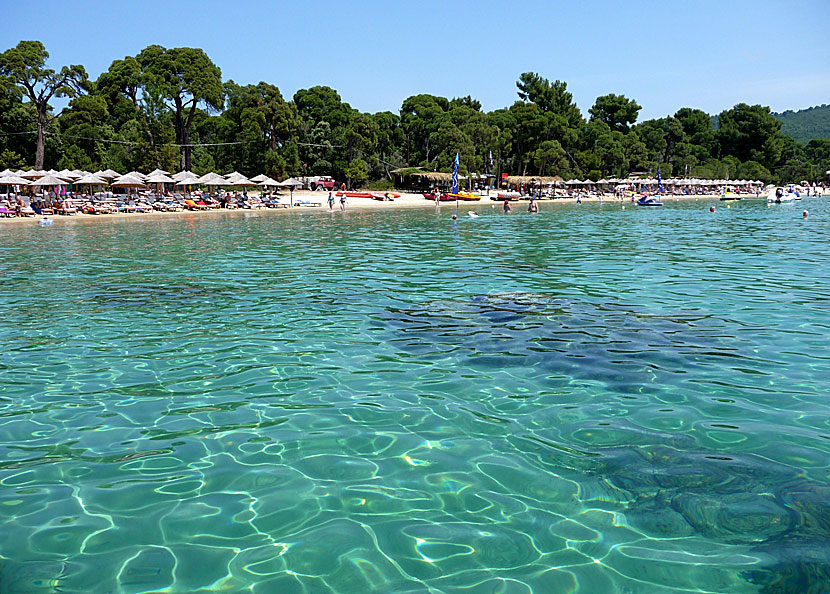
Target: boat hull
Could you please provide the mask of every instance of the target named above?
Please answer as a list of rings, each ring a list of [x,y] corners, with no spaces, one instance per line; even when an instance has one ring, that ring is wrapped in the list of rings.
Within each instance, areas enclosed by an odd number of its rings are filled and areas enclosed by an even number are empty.
[[[449,197],[449,200],[470,201],[480,201],[482,196],[477,195],[464,193],[452,194],[451,193],[443,195]]]
[[[444,202],[450,202],[456,200],[449,194],[440,194],[439,201]],[[424,198],[428,200],[435,200],[435,193],[423,193]]]

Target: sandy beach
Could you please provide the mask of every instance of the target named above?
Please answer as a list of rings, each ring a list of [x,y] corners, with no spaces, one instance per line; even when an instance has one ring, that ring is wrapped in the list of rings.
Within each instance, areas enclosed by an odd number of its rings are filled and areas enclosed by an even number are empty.
[[[298,212],[309,213],[329,213],[326,192],[301,190],[294,192],[294,208],[225,209],[215,209],[196,211],[187,210],[175,212],[125,213],[103,214],[99,215],[79,213],[67,216],[58,215],[48,217],[58,224],[74,221],[99,221],[129,219],[137,221],[156,220],[165,218],[226,216],[258,214],[293,214]],[[409,209],[413,208],[428,209],[455,210],[456,202],[441,202],[439,207],[419,193],[401,193],[400,197],[390,201],[381,201],[368,198],[348,198],[347,211],[371,211]],[[479,201],[458,202],[459,209],[468,210],[501,208],[501,202],[484,197]],[[668,202],[679,200],[718,200],[720,195],[709,194],[705,195],[668,195],[661,197],[662,201]],[[0,224],[37,224],[43,217],[37,216],[0,218]],[[574,197],[558,197],[554,200],[547,199],[539,201],[540,207],[562,204],[574,204],[578,200]],[[525,212],[529,200],[524,199],[511,202],[513,212]],[[609,195],[602,201],[607,204],[631,204],[630,197],[622,201]],[[584,203],[599,202],[599,198],[592,196],[581,198]],[[320,206],[299,205],[298,201],[319,203]],[[333,212],[340,212],[339,199],[334,206]],[[281,201],[288,202],[288,196],[282,196]]]

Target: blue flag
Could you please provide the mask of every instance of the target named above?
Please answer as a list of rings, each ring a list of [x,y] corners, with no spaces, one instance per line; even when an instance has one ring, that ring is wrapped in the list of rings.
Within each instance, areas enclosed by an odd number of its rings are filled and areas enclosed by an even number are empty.
[[[458,152],[455,157],[452,178],[452,193],[457,195],[458,191],[458,179],[459,157]]]
[[[663,189],[661,173],[661,172],[659,165],[657,169],[657,173],[659,192],[663,194]]]

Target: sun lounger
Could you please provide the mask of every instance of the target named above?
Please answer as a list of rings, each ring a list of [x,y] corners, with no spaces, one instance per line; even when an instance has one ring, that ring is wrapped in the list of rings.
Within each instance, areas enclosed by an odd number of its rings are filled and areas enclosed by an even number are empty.
[[[0,208],[0,216],[7,217],[12,217],[17,215],[16,211],[14,210],[9,209],[5,207],[1,207],[3,208]]]
[[[196,203],[192,200],[184,200],[184,204],[186,209],[193,210],[205,210],[209,208],[207,205],[203,204],[201,205]]]
[[[312,207],[318,207],[322,206],[322,202],[314,202],[306,200],[296,200],[293,202],[299,206]]]

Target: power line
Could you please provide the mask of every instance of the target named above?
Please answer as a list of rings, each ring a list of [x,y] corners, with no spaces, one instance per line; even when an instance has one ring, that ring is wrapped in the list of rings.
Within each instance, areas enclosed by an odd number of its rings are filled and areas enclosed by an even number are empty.
[[[163,146],[186,147],[208,147],[223,146],[240,145],[261,142],[261,140],[248,140],[244,141],[239,141],[212,143],[187,143],[183,144],[175,143],[164,143]],[[67,138],[87,140],[106,143],[130,145],[138,145],[142,143],[135,141],[128,141],[108,139],[62,134],[57,134],[53,132],[47,132],[44,134],[53,135],[57,135],[63,138]],[[306,143],[288,140],[287,143],[291,143],[303,146],[308,146],[330,148],[345,148],[345,145]],[[20,133],[9,133],[12,134],[29,134],[37,132],[22,132]]]

